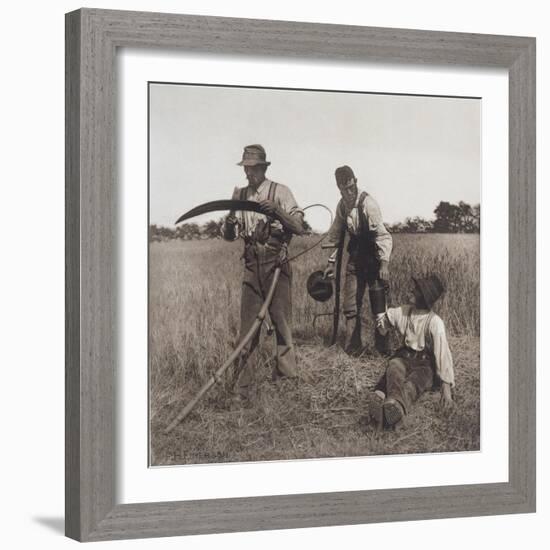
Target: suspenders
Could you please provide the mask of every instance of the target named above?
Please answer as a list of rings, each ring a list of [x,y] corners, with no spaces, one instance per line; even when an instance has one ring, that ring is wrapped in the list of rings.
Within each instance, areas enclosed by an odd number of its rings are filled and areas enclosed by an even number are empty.
[[[276,191],[278,184],[277,182],[271,181],[269,186],[268,195],[267,199],[271,201],[275,201]],[[247,193],[248,187],[244,187],[240,189],[239,198],[241,200],[247,200]]]
[[[351,235],[350,242],[348,246],[348,251],[351,252],[360,249],[362,250],[361,254],[376,258],[377,257],[376,246],[376,239],[375,234],[369,229],[368,215],[365,211],[365,201],[369,193],[362,191],[357,202],[358,218],[358,231],[357,235]]]
[[[270,183],[270,187],[268,193],[268,200],[274,201],[275,200],[275,196],[276,190],[278,184],[275,182],[271,181]]]
[[[424,324],[424,338],[425,348],[427,347],[427,343],[430,336],[429,327],[431,321],[435,313],[431,310],[427,317]],[[432,353],[433,351],[433,341],[432,343]]]
[[[368,194],[367,192],[363,191],[360,196],[358,202],[358,207],[359,229],[359,234],[362,234],[366,225],[368,227],[366,216],[364,210],[364,203],[366,198]]]
[[[276,189],[278,185],[277,182],[271,181],[268,193],[268,200],[275,201]],[[244,187],[240,189],[240,193],[239,198],[241,200],[247,200],[247,191],[248,187]]]

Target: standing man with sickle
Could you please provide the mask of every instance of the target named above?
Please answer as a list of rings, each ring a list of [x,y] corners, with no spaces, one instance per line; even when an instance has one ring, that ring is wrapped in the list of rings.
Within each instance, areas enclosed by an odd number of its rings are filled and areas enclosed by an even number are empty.
[[[292,281],[291,266],[286,262],[288,246],[293,234],[303,234],[305,230],[303,222],[304,213],[298,206],[290,189],[286,186],[267,179],[265,174],[270,162],[266,160],[266,150],[259,144],[245,146],[239,166],[243,166],[249,186],[235,189],[232,199],[260,202],[262,214],[248,211],[231,212],[226,218],[223,230],[224,239],[232,241],[242,236],[244,243],[244,274],[242,286],[240,339],[248,332],[265,299],[277,263],[283,262],[281,273],[269,310],[270,317],[275,329],[277,345],[277,360],[272,373],[273,380],[279,377],[293,377],[297,376],[296,361],[291,329],[292,312],[291,285]],[[250,388],[253,378],[253,370],[247,360],[259,343],[260,330],[244,349],[238,362],[234,389],[235,401],[245,401],[249,398]],[[272,217],[276,212],[278,221]]]
[[[345,351],[352,355],[360,355],[363,350],[361,335],[361,309],[366,288],[372,286],[378,281],[387,286],[389,278],[389,262],[392,249],[392,237],[384,225],[380,209],[376,201],[366,192],[358,189],[357,180],[352,169],[346,165],[336,169],[335,174],[336,182],[342,197],[337,206],[335,218],[328,235],[328,241],[342,245],[346,230],[350,236],[348,247],[349,256],[346,270],[343,309],[346,320],[346,336]],[[382,353],[387,353],[388,342],[387,336],[383,336],[375,330],[375,346]],[[324,277],[334,276],[335,252],[329,259]]]

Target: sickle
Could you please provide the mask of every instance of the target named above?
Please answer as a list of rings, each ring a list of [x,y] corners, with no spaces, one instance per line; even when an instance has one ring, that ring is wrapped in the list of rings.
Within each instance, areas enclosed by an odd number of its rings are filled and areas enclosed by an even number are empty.
[[[175,223],[177,224],[194,217],[203,214],[216,211],[223,211],[227,210],[234,211],[251,211],[263,214],[260,204],[258,202],[243,200],[218,200],[202,204],[181,215]],[[282,219],[275,213],[269,216],[280,221]]]

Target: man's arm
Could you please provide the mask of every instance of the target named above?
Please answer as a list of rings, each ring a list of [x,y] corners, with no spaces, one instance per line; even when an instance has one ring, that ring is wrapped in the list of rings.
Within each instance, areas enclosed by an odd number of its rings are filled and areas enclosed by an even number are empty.
[[[267,215],[272,215],[276,213],[284,228],[296,235],[302,235],[305,233],[304,218],[304,214],[302,210],[297,210],[291,214],[283,210],[279,206],[273,209],[269,206],[264,207],[263,203],[269,203],[272,201],[261,201],[259,206],[262,206],[262,212]]]
[[[454,402],[453,401],[451,391],[451,385],[445,382],[441,382],[441,394],[440,403],[444,410],[447,410],[451,408]]]
[[[272,216],[276,214],[281,223],[286,230],[297,235],[303,235],[306,231],[304,225],[304,212],[299,208],[293,195],[289,188],[278,183],[276,201],[264,200],[259,202],[263,214],[267,216]]]
[[[399,307],[387,308],[385,312],[376,315],[375,324],[377,330],[380,334],[384,336],[388,333],[390,329],[396,327],[403,318],[403,306]]]
[[[346,227],[345,219],[342,213],[342,203],[340,200],[337,205],[334,219],[330,228],[327,234],[327,243],[337,246],[340,242]],[[329,257],[327,262],[327,266],[324,272],[324,276],[331,278],[334,274],[334,269],[338,252],[338,250],[334,250]]]
[[[342,201],[340,200],[337,205],[334,219],[330,228],[327,234],[327,242],[336,245],[339,243],[342,236],[345,230],[346,225],[344,216],[342,212]]]
[[[369,224],[369,230],[373,232],[375,236],[375,241],[377,258],[380,262],[380,279],[389,280],[389,263],[393,245],[393,241],[391,235],[385,226],[383,222],[381,211],[377,203],[370,195],[365,198],[364,207],[364,212]]]
[[[436,374],[438,375],[441,381],[441,395],[440,402],[444,410],[449,409],[453,403],[451,389],[454,384],[454,373],[453,360],[446,336],[445,326],[442,320],[438,317],[434,317],[431,322],[430,331],[433,342],[433,351],[435,359]]]

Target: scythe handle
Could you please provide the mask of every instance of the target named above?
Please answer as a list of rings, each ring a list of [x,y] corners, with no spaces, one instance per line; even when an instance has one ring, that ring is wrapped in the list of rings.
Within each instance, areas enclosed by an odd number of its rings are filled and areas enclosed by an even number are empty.
[[[266,315],[272,300],[282,267],[277,266],[274,271],[272,281],[265,300],[252,326],[227,359],[208,380],[201,388],[197,394],[185,407],[168,426],[164,431],[165,434],[170,433],[191,411],[212,386],[217,383],[221,376],[239,355],[242,350],[259,329]]]
[[[336,343],[338,336],[339,321],[340,313],[340,297],[341,275],[342,261],[345,237],[345,233],[343,233],[339,239],[336,260],[336,264],[335,268],[336,272],[335,277],[335,295],[333,319],[333,328],[330,345],[332,346]]]

